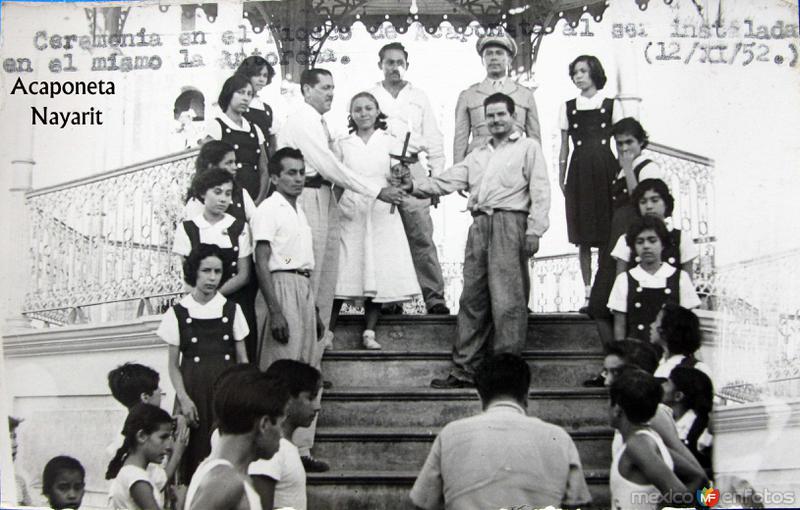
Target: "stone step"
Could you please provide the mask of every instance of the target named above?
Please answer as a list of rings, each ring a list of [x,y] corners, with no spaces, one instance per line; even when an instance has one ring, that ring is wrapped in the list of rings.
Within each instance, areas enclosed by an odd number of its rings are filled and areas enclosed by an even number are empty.
[[[377,471],[333,471],[326,473],[311,473],[307,475],[308,508],[316,510],[414,510],[408,495],[417,475],[417,471],[391,471],[387,472]],[[593,498],[593,508],[607,508],[610,500],[608,485],[608,469],[603,470],[585,471],[586,480]]]
[[[422,351],[450,350],[456,334],[456,317],[436,315],[389,315],[381,317],[376,330],[376,340],[383,346],[383,350]],[[600,352],[601,342],[594,322],[585,315],[577,313],[537,314],[529,316],[528,335],[525,350],[543,350],[547,351],[570,350],[585,352]],[[361,348],[361,337],[364,327],[364,318],[360,315],[343,315],[339,319],[335,332],[336,338],[334,343],[335,349],[352,350]]]
[[[422,467],[433,442],[441,429],[433,428],[383,427],[379,428],[344,427],[342,428],[318,428],[315,437],[314,456],[328,460],[339,471],[363,470],[398,471],[417,470]],[[577,447],[584,469],[607,469],[611,462],[611,440],[613,436],[613,430],[607,427],[585,427],[569,432]]]
[[[441,427],[454,420],[473,415],[482,411],[476,389],[440,390],[417,387],[392,387],[338,387],[323,392],[321,413],[318,422],[318,427],[379,427],[383,426],[400,427]],[[568,430],[592,426],[607,426],[608,395],[605,389],[570,387],[566,388],[539,388],[530,390],[528,411],[530,415],[562,426]]]
[[[414,386],[427,387],[433,377],[446,377],[450,367],[451,353],[443,350],[421,352],[393,351],[342,350],[326,351],[322,366],[322,371],[326,379],[331,381],[335,387],[368,386]],[[587,353],[571,351],[529,351],[521,353],[527,360],[531,369],[533,387],[580,386],[581,382],[598,374],[602,367],[602,353]]]

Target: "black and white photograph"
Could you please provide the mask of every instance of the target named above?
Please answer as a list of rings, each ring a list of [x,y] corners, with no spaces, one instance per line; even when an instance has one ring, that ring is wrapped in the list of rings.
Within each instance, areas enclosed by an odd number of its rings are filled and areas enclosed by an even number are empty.
[[[287,0],[3,2],[0,6],[0,312],[0,507],[93,510],[445,510],[800,508],[800,122],[800,6],[791,0]]]

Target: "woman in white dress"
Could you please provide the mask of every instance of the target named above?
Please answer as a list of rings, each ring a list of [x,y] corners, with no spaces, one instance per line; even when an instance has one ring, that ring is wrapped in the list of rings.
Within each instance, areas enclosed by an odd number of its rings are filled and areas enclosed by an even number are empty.
[[[382,303],[395,303],[410,300],[420,293],[408,243],[400,215],[390,211],[391,205],[351,191],[345,191],[339,200],[340,218],[340,255],[332,324],[345,300],[364,301],[366,328],[363,334],[363,346],[368,349],[381,349],[375,339],[375,331]],[[383,187],[387,185],[390,175],[390,168],[394,163],[389,154],[401,154],[402,142],[386,132],[385,116],[381,113],[376,99],[366,91],[353,96],[350,106],[350,135],[337,141],[336,149],[343,162],[366,181]],[[414,149],[422,149],[416,143]]]

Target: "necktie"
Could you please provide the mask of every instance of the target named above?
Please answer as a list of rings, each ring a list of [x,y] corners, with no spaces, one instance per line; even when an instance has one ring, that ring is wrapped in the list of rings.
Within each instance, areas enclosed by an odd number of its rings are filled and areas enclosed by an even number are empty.
[[[322,118],[321,116],[321,123],[323,127],[327,141],[328,146],[331,151],[333,151],[334,147],[334,141],[332,137],[326,121],[323,116]]]

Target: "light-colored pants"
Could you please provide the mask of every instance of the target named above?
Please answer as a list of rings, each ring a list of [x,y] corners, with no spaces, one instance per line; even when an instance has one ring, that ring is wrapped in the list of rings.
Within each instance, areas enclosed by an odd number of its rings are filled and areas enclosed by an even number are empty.
[[[413,197],[407,197],[398,208],[408,241],[417,278],[425,302],[428,309],[437,304],[444,304],[444,282],[436,248],[433,239],[433,224],[430,214],[430,200]]]
[[[477,368],[483,360],[492,354],[507,352],[519,355],[525,345],[528,319],[527,305],[530,287],[528,259],[524,251],[527,222],[527,213],[496,211],[491,215],[479,215],[475,217],[469,231],[466,246],[463,273],[464,283],[457,320],[457,337],[453,349],[453,366],[450,373],[458,379],[472,381]]]
[[[298,274],[282,272],[273,272],[272,279],[277,298],[289,328],[289,341],[284,344],[273,339],[271,334],[269,316],[263,296],[259,293],[256,303],[257,320],[260,325],[261,350],[259,360],[259,369],[266,370],[275,360],[288,359],[304,362],[320,370],[322,356],[324,352],[324,344],[317,339],[314,297],[310,279]],[[316,424],[316,417],[309,428],[298,428],[290,439],[300,450],[301,455],[307,455],[313,446]],[[321,388],[315,404],[319,406],[322,391]]]
[[[329,323],[336,286],[337,279],[339,252],[339,215],[338,206],[330,187],[324,186],[318,189],[305,188],[298,203],[303,209],[312,231],[313,252],[315,264],[311,279],[311,284],[321,319],[327,328]]]

